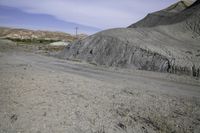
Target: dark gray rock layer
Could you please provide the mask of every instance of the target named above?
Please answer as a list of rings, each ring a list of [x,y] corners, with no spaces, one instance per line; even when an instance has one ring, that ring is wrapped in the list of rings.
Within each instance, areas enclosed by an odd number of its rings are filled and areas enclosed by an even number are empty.
[[[114,38],[107,36],[97,36],[99,37],[94,36],[88,43],[86,38],[85,43],[89,44],[85,46],[82,45],[83,42],[77,42],[73,44],[67,48],[65,48],[69,50],[67,53],[66,50],[62,53],[62,57],[68,57],[68,59],[72,59],[75,58],[89,62],[93,63],[94,64],[108,66],[118,67],[135,68],[145,70],[151,70],[158,71],[167,72],[169,68],[169,60],[165,57],[157,53],[155,53],[130,44],[128,41],[126,42],[120,40],[116,38]]]

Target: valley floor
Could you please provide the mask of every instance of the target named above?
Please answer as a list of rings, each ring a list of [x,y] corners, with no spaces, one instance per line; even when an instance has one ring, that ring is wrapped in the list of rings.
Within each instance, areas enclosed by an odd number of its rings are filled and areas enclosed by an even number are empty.
[[[90,133],[133,133],[176,132],[200,132],[200,81],[189,77],[180,76],[168,74],[163,74],[151,72],[118,70],[102,68],[84,63],[61,60],[55,58],[37,54],[21,49],[16,48],[15,46],[9,47],[4,41],[0,41],[0,129],[0,133]]]

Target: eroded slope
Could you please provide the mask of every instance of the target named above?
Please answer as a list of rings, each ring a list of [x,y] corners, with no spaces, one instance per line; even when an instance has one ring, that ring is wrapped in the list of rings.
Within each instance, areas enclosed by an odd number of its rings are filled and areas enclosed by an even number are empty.
[[[61,58],[84,60],[93,64],[109,66],[115,67],[119,67],[135,69],[149,70],[163,72],[179,73],[184,74],[191,75],[199,77],[200,59],[200,40],[199,36],[200,30],[200,6],[198,1],[195,4],[178,14],[174,17],[173,22],[169,25],[159,25],[154,27],[138,28],[126,28],[106,30],[91,36],[81,41],[76,42],[68,46],[60,55]]]

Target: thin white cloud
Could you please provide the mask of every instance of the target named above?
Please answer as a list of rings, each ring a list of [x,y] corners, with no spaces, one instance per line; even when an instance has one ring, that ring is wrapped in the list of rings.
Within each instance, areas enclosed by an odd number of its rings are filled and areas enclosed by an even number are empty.
[[[133,23],[144,16],[147,12],[151,12],[163,8],[177,0],[169,0],[168,2],[164,1],[158,2],[161,0],[0,0],[0,5],[15,7],[25,12],[31,13],[44,14],[52,15],[58,19],[63,20],[68,22],[72,22],[88,26],[97,27],[103,29],[117,27],[123,27]]]

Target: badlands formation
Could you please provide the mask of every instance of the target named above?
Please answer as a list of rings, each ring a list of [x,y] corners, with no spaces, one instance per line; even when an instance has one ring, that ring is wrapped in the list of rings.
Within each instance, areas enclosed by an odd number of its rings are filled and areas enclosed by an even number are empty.
[[[79,60],[88,62],[93,64],[106,66],[111,67],[117,67],[129,69],[149,70],[150,71],[167,72],[171,73],[178,74],[190,75],[195,77],[199,77],[200,73],[200,4],[199,0],[193,3],[190,1],[181,1],[163,10],[147,15],[145,18],[138,22],[129,26],[128,28],[119,28],[103,31],[71,44],[66,47],[64,51],[60,53],[59,57],[66,59]]]

